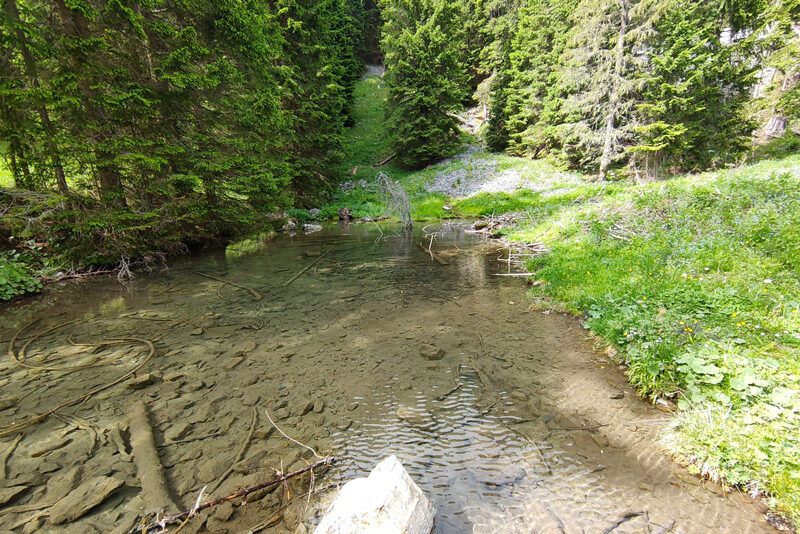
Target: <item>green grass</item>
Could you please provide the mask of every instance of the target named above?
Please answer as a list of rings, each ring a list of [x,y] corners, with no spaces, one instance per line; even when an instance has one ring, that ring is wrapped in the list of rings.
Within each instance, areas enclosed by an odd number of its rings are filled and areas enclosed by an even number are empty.
[[[560,309],[584,316],[585,326],[617,349],[618,358],[626,364],[630,381],[649,399],[671,399],[680,409],[663,438],[666,446],[679,459],[703,475],[768,495],[772,507],[800,526],[800,156],[790,154],[796,140],[788,139],[756,150],[756,159],[774,157],[745,167],[639,185],[623,182],[599,183],[573,173],[562,172],[547,163],[481,152],[475,157],[490,159],[498,170],[514,169],[530,180],[529,188],[509,193],[481,194],[462,200],[425,192],[437,173],[462,169],[464,161],[444,162],[424,171],[410,172],[388,167],[382,169],[404,186],[410,198],[415,219],[519,213],[517,225],[502,231],[506,240],[544,244],[550,251],[528,265],[536,280],[531,296],[543,307]],[[360,83],[356,128],[348,146],[353,148],[345,167],[376,161],[389,150],[388,132],[383,129],[382,92],[374,78]],[[334,207],[350,207],[357,217],[373,217],[385,211],[381,198],[367,187],[341,194],[324,212],[335,215]],[[370,182],[378,171],[360,166],[357,178]]]
[[[766,161],[740,169],[709,173],[639,186],[618,184],[593,193],[595,185],[576,186],[571,194],[531,197],[522,223],[504,233],[509,240],[544,243],[551,250],[528,265],[539,283],[531,292],[545,306],[555,306],[584,316],[586,326],[619,349],[632,383],[646,396],[673,398],[681,409],[664,440],[670,450],[702,474],[769,494],[774,507],[796,522],[800,521],[800,252],[800,156]]]
[[[0,187],[4,187],[9,188],[15,186],[14,182],[13,177],[10,170],[7,166],[4,161],[0,160]]]

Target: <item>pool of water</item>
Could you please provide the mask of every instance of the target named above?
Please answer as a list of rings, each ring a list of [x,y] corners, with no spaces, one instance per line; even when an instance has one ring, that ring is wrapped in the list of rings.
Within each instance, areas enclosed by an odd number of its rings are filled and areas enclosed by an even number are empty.
[[[48,290],[44,295],[0,308],[0,338],[7,343],[18,332],[13,351],[0,363],[0,453],[10,450],[0,488],[0,527],[21,532],[127,532],[143,508],[138,473],[129,453],[127,414],[133,401],[144,399],[168,485],[176,503],[189,509],[204,486],[207,498],[223,496],[306,465],[312,454],[275,431],[266,414],[287,434],[319,452],[337,456],[335,467],[317,474],[311,499],[309,478],[298,479],[242,506],[218,507],[190,521],[182,532],[310,532],[339,484],[366,473],[380,460],[395,453],[437,509],[435,533],[547,532],[770,532],[759,503],[700,481],[662,456],[656,437],[667,416],[637,399],[620,370],[599,351],[574,319],[533,309],[523,279],[493,276],[508,269],[498,259],[504,252],[458,223],[409,232],[375,224],[330,226],[315,234],[246,240],[219,251],[180,259],[168,267],[137,271],[131,283],[102,279]],[[76,520],[53,526],[49,507],[88,479],[102,475],[122,482],[118,488]],[[135,371],[134,375],[91,396],[87,394]],[[78,399],[44,418],[40,414]],[[425,250],[432,243],[438,262]]]

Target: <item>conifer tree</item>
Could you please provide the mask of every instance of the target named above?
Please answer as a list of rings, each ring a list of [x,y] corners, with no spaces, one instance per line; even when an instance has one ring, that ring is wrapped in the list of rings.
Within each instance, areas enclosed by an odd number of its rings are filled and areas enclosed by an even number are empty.
[[[389,88],[389,106],[398,162],[409,167],[422,167],[450,153],[459,140],[458,119],[452,115],[459,110],[465,97],[467,81],[466,69],[460,61],[463,51],[459,41],[463,38],[459,32],[458,6],[442,0],[383,0],[382,5],[385,21],[382,45],[384,50]]]
[[[630,150],[643,157],[646,173],[653,177],[663,165],[674,166],[683,171],[713,167],[734,158],[748,147],[753,125],[745,117],[743,107],[748,97],[747,90],[751,83],[752,67],[741,61],[735,44],[721,43],[722,18],[718,8],[714,5],[683,0],[673,0],[657,19],[650,43],[649,63],[642,73],[643,87],[638,111],[642,124],[636,128],[637,144]]]
[[[550,124],[555,123],[559,100],[557,80],[560,57],[564,49],[569,28],[569,16],[577,3],[573,0],[529,0],[520,10],[517,32],[512,41],[508,58],[495,83],[497,98],[494,106],[489,130],[504,129],[506,138],[504,142],[494,145],[499,148],[505,145],[510,153],[537,157],[553,147],[553,137]]]

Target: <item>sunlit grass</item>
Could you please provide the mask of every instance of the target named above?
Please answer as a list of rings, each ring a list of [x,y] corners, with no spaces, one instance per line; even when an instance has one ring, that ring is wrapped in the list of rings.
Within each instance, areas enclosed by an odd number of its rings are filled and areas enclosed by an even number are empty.
[[[617,186],[589,196],[538,198],[527,208],[518,226],[504,231],[506,239],[542,243],[551,250],[528,265],[538,282],[531,293],[545,306],[555,306],[584,316],[586,326],[616,347],[632,381],[644,395],[672,398],[683,409],[665,438],[669,449],[703,474],[769,493],[773,506],[796,521],[800,518],[800,229],[800,156],[729,170],[684,177],[654,184]]]

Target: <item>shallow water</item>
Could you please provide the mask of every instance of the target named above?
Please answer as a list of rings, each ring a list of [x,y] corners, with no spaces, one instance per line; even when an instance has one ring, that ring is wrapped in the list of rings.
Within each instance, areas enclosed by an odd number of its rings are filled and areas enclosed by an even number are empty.
[[[29,320],[36,320],[15,343],[16,354],[25,346],[25,364],[61,370],[26,370],[9,356],[0,364],[1,428],[6,428],[124,375],[147,357],[147,339],[157,350],[134,380],[118,384],[29,427],[8,461],[7,477],[0,486],[23,488],[0,508],[0,529],[16,527],[18,532],[125,532],[142,508],[136,469],[128,457],[126,410],[134,400],[145,398],[171,492],[188,508],[202,489],[224,475],[245,443],[244,457],[212,496],[222,496],[273,477],[276,469],[287,471],[303,467],[310,454],[273,431],[264,411],[289,435],[340,460],[332,470],[316,474],[316,495],[307,506],[308,478],[283,487],[228,514],[218,510],[194,519],[182,532],[244,532],[274,516],[280,519],[267,532],[310,531],[337,484],[368,472],[382,458],[395,453],[437,508],[436,533],[541,532],[602,532],[618,523],[613,532],[771,532],[757,503],[701,482],[664,458],[655,439],[665,416],[637,399],[619,370],[599,354],[573,318],[531,310],[522,279],[497,277],[499,251],[458,224],[424,229],[437,232],[433,249],[450,264],[435,263],[418,243],[431,240],[422,230],[412,234],[374,225],[331,226],[317,234],[242,242],[220,252],[181,259],[167,270],[141,271],[127,288],[110,279],[70,285],[0,310],[0,339],[7,340]],[[7,511],[26,504],[50,504],[83,481],[100,474],[124,480],[122,487],[74,523],[54,526],[40,510]],[[0,451],[7,450],[16,434],[0,437]],[[77,346],[113,338],[126,340],[101,346]],[[247,440],[255,408],[258,418],[251,440]],[[313,266],[290,283],[294,275],[313,262]],[[252,291],[218,281],[228,280]]]

